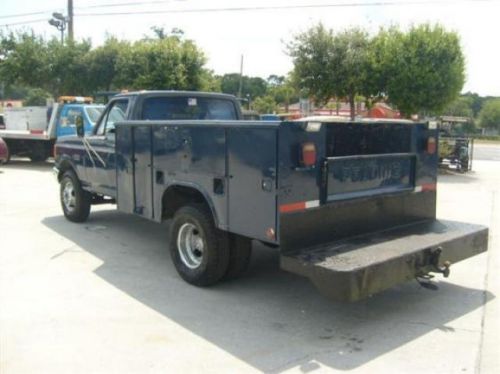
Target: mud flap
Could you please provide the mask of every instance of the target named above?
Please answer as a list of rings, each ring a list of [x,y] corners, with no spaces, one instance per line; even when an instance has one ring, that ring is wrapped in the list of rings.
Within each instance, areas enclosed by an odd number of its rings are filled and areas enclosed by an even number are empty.
[[[488,229],[483,226],[451,221],[435,220],[422,222],[355,237],[313,248],[306,248],[280,256],[280,265],[282,269],[307,277],[328,297],[340,301],[355,301],[430,272],[438,272],[448,275],[450,265],[483,252],[487,250],[488,238]]]

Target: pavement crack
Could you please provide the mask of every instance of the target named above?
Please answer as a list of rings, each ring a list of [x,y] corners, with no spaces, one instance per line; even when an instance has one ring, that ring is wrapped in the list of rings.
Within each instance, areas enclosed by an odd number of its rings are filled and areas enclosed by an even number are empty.
[[[491,259],[494,239],[493,238],[493,233],[496,232],[495,221],[495,214],[496,202],[497,196],[496,191],[492,191],[490,219],[488,243],[489,247],[487,252],[487,256],[486,265],[487,269],[485,273],[483,284],[484,284],[484,289],[482,293],[482,310],[481,314],[480,335],[479,345],[475,367],[474,373],[480,373],[481,369],[482,361],[482,354],[484,343],[484,336],[486,315],[486,311],[488,299],[488,289],[489,267]]]
[[[50,257],[50,260],[52,260],[56,259],[61,256],[67,253],[72,252],[82,252],[82,250],[78,249],[74,249],[76,246],[73,245],[73,246],[66,248],[61,251]]]

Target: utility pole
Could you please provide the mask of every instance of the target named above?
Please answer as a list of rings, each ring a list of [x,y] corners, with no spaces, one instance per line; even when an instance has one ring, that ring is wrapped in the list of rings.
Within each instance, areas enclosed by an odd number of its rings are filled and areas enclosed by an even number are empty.
[[[73,20],[73,0],[68,0],[67,4],[68,20],[68,39],[71,41],[73,41],[74,33],[73,25],[74,27]]]
[[[241,98],[242,92],[242,85],[243,67],[243,63],[244,59],[243,55],[241,55],[240,72],[239,86],[238,93],[238,98]]]

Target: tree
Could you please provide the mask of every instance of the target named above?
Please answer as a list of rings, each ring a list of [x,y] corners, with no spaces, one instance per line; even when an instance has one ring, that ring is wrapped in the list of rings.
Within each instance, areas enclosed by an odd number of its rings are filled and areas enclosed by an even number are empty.
[[[84,95],[92,92],[94,88],[89,85],[89,74],[88,67],[85,62],[85,58],[91,49],[90,41],[74,41],[68,40],[65,44],[61,44],[57,39],[53,38],[46,45],[47,54],[48,74],[46,82],[40,82],[39,87],[46,89],[55,96],[66,95]]]
[[[387,50],[384,72],[386,79],[386,93],[390,101],[397,106],[405,116],[420,112],[428,113],[441,111],[454,100],[458,97],[465,81],[465,64],[463,54],[461,50],[459,36],[454,32],[449,32],[439,25],[431,26],[426,24],[419,26],[414,26],[406,34],[396,30],[390,32],[386,45]]]
[[[253,109],[257,111],[259,113],[273,113],[277,110],[277,105],[272,96],[267,95],[265,96],[256,98],[253,102],[252,105]]]
[[[37,36],[32,32],[24,32],[20,33],[0,34],[1,41],[0,44],[0,73],[1,81],[8,85],[14,84],[30,86],[31,85],[46,85],[48,81],[49,77],[48,53],[43,38]]]
[[[257,97],[264,96],[267,92],[267,82],[263,79],[259,77],[250,77],[244,75],[242,78],[242,97],[244,98],[250,96],[252,99]],[[234,95],[238,95],[240,78],[240,74],[236,73],[231,73],[229,74],[225,74],[220,78],[221,84],[221,88],[222,92]]]
[[[42,89],[38,88],[34,88],[29,90],[26,96],[23,104],[26,106],[44,106],[47,104],[47,100],[52,95],[46,91]]]
[[[278,77],[274,80],[269,79],[272,77],[277,77],[275,76],[270,76],[268,79],[268,95],[272,96],[276,103],[284,105],[285,109],[285,112],[288,112],[290,103],[293,102],[298,101],[300,97],[298,91],[290,78]]]
[[[119,54],[116,65],[117,74],[115,83],[118,87],[135,89],[199,90],[203,84],[204,65],[206,61],[204,54],[191,40],[183,40],[177,36],[168,36],[162,39],[144,40],[136,42]]]
[[[115,77],[117,73],[117,62],[119,57],[122,52],[130,48],[130,43],[126,41],[121,41],[114,37],[108,37],[103,45],[88,52],[84,60],[88,70],[88,81],[89,91],[95,91],[104,90],[109,91],[113,89],[120,89],[121,87],[114,85]]]
[[[479,120],[481,127],[491,129],[495,129],[500,130],[500,99],[492,99],[485,102],[479,114]]]
[[[317,104],[324,105],[331,99],[335,97],[347,97],[351,110],[351,119],[355,118],[355,98],[358,94],[366,96],[371,95],[368,74],[370,70],[371,57],[370,52],[370,40],[366,32],[357,28],[350,29],[334,34],[332,30],[328,30],[320,24],[304,33],[297,35],[287,48],[293,60],[295,73],[299,86],[307,89],[309,94]]]

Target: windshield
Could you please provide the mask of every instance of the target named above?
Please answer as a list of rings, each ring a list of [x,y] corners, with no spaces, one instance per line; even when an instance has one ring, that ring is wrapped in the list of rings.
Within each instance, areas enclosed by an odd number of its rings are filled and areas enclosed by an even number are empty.
[[[233,120],[237,119],[236,111],[234,104],[231,100],[206,97],[152,97],[144,100],[142,118],[146,120],[189,120],[193,119],[198,120]]]
[[[89,119],[93,126],[96,123],[103,111],[105,107],[106,106],[88,106],[84,107],[84,109]]]

